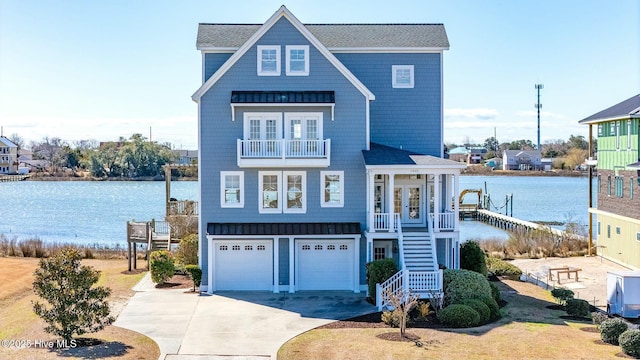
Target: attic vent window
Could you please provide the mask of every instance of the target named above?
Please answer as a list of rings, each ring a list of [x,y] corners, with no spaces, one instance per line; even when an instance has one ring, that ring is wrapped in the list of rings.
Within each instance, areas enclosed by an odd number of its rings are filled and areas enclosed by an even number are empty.
[[[300,45],[298,46],[286,46],[286,76],[309,76],[309,46],[305,45]]]
[[[414,65],[392,65],[392,84],[393,88],[414,88]]]

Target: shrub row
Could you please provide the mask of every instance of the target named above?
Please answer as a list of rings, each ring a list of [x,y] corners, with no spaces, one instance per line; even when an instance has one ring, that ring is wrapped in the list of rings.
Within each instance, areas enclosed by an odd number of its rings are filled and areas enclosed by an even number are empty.
[[[367,280],[369,295],[373,300],[375,305],[376,297],[376,283],[382,283],[398,272],[397,265],[393,259],[388,258],[386,259],[376,260],[366,264],[366,268]]]
[[[519,278],[522,274],[522,270],[516,266],[504,260],[493,257],[486,257],[487,271],[497,276],[505,276],[513,278]]]

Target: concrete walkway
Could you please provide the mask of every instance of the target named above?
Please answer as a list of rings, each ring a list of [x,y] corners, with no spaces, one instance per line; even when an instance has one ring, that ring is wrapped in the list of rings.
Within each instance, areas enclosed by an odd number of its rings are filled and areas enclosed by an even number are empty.
[[[120,314],[114,325],[141,333],[153,339],[159,345],[161,353],[160,359],[175,360],[233,359],[254,360],[275,359],[279,348],[288,340],[306,331],[338,319],[343,319],[377,311],[375,307],[366,302],[364,293],[358,294],[340,291],[325,291],[275,294],[267,292],[219,292],[214,295],[189,293],[184,289],[172,290],[156,289],[148,274],[134,288],[136,292]]]

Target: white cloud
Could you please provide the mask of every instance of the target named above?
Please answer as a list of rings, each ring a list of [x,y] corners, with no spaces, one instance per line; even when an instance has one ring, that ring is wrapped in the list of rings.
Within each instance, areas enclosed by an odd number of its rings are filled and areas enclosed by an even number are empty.
[[[498,116],[498,112],[496,109],[480,108],[463,109],[461,108],[444,108],[444,114],[445,118],[467,118],[481,120],[487,120],[496,118]]]

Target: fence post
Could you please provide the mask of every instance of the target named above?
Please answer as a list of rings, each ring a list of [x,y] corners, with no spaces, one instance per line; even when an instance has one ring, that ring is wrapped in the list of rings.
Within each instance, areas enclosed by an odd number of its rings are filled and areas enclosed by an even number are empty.
[[[128,271],[130,272],[132,271],[131,256],[131,236],[130,223],[128,222],[126,223],[127,229],[127,234],[128,254]]]

